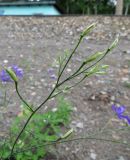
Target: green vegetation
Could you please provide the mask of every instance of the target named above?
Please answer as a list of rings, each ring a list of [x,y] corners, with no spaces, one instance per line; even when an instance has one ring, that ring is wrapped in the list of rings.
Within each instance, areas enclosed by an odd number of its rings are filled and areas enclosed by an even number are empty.
[[[58,0],[57,3],[63,12],[69,14],[113,14],[115,9],[115,6],[108,0],[104,0],[100,1],[100,0],[99,1],[95,0],[89,1],[91,0],[66,0],[62,1]]]
[[[14,157],[18,160],[31,160],[38,160],[41,158],[45,157],[48,153],[48,152],[52,150],[52,146],[44,146],[39,148],[35,148],[40,144],[45,144],[49,142],[55,142],[59,140],[64,134],[62,133],[65,129],[70,121],[70,115],[72,110],[71,108],[71,104],[68,102],[62,97],[61,96],[58,100],[58,104],[56,110],[54,111],[49,111],[45,113],[39,113],[35,114],[33,118],[23,134],[20,138],[17,144],[16,148],[16,152],[15,153],[14,151]],[[25,110],[26,107],[22,107],[25,109],[15,118],[11,128],[11,135],[8,141],[4,145],[3,149],[0,149],[0,155],[1,155],[3,156],[1,157],[6,159],[9,155],[10,153],[10,149],[18,132],[21,125],[23,125],[24,121],[28,116],[29,112],[28,110]],[[24,147],[24,149],[29,148],[31,148],[29,147],[34,146],[36,147],[31,149],[33,150],[28,150],[25,152],[21,152]],[[20,152],[16,154],[15,154],[17,152]]]
[[[70,14],[83,14],[87,15],[92,14],[98,15],[96,14],[109,14],[107,15],[113,14],[120,15],[124,14],[126,15],[130,13],[130,0],[67,0],[61,1],[63,0],[57,0],[57,4],[63,13]]]

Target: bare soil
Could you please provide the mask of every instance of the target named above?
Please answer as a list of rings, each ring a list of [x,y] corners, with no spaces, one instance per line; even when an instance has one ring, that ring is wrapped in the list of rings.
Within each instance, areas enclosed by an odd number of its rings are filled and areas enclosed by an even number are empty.
[[[72,121],[69,127],[74,127],[76,137],[86,136],[91,133],[98,133],[111,118],[111,122],[107,124],[106,128],[111,129],[119,129],[123,124],[117,118],[111,110],[111,106],[114,102],[125,105],[127,108],[128,113],[130,116],[130,92],[129,85],[126,86],[126,83],[130,82],[130,17],[105,17],[101,16],[97,17],[91,16],[92,17],[85,16],[83,17],[0,17],[0,65],[7,65],[16,64],[24,69],[25,75],[24,79],[20,83],[21,93],[32,103],[36,106],[42,102],[52,89],[55,80],[51,80],[47,72],[48,68],[53,67],[53,65],[56,72],[55,59],[67,49],[71,51],[74,47],[82,30],[92,23],[97,21],[97,27],[89,36],[85,38],[76,53],[66,71],[66,75],[72,73],[82,60],[90,54],[96,51],[102,51],[113,41],[118,33],[120,36],[120,42],[116,49],[104,59],[103,63],[110,65],[110,69],[108,70],[108,74],[101,76],[94,76],[86,80],[65,96],[72,102],[74,110],[72,116]],[[130,149],[128,146],[124,145],[107,142],[99,140],[81,140],[57,145],[55,153],[55,158],[49,158],[49,160],[53,159],[60,160],[130,160]],[[7,96],[11,95],[10,102],[6,108],[3,104],[3,96],[4,90],[1,84],[0,95],[0,135],[1,137],[6,134],[12,119],[20,112],[20,103],[12,85],[9,84],[5,86],[8,90]],[[130,142],[130,136],[129,131],[124,132],[118,131],[111,131],[97,137],[118,140],[123,140],[123,142]],[[55,100],[52,100],[43,107],[40,111],[44,112],[48,109],[55,107]]]

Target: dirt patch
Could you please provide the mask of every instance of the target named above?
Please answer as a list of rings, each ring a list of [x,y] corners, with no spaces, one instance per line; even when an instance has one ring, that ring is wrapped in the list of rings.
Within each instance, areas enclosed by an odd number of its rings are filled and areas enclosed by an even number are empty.
[[[54,62],[57,55],[62,54],[64,50],[73,48],[81,32],[85,27],[94,22],[97,22],[97,28],[86,38],[84,40],[78,50],[76,55],[73,59],[66,72],[69,74],[74,70],[83,58],[92,53],[102,50],[107,47],[117,34],[120,34],[120,41],[118,46],[111,54],[106,57],[103,63],[110,65],[110,68],[107,75],[103,76],[94,76],[85,81],[79,86],[72,90],[66,97],[72,101],[74,109],[71,126],[75,129],[75,134],[79,137],[88,135],[89,133],[93,133],[98,131],[107,123],[110,118],[114,119],[113,122],[108,125],[110,128],[114,127],[119,128],[119,122],[117,122],[111,110],[111,106],[114,101],[127,106],[127,109],[130,114],[130,106],[129,102],[130,96],[130,91],[125,82],[129,82],[130,72],[130,47],[129,43],[130,37],[130,17],[108,17],[101,16],[97,17],[93,16],[89,17],[85,16],[83,17],[8,17],[0,17],[0,65],[7,64],[7,65],[16,64],[23,68],[25,73],[25,77],[21,82],[20,86],[22,94],[29,99],[29,101],[34,103],[35,106],[42,102],[51,90],[54,83],[54,81],[50,79],[47,70]],[[88,140],[82,140],[73,142],[57,145],[56,159],[63,160],[130,160],[130,149],[126,146],[102,141]],[[3,89],[1,89],[0,106],[0,119],[1,136],[5,133],[10,124],[13,117],[16,116],[20,109],[19,108],[20,103],[12,86],[8,85],[6,87],[12,88],[7,94],[12,96],[9,106],[3,107],[2,97]],[[113,137],[116,141],[122,137],[124,141],[129,141],[130,137],[129,133],[123,133],[113,131],[110,135],[100,136],[103,138],[108,138]],[[46,105],[49,109],[54,106],[54,99]],[[45,107],[41,110],[44,111]]]

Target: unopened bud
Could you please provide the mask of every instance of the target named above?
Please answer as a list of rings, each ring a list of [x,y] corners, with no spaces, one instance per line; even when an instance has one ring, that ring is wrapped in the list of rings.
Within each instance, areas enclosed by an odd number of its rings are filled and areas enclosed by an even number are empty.
[[[105,52],[96,52],[96,53],[86,59],[87,60],[83,62],[86,64],[89,63],[101,57],[104,53]]]
[[[106,69],[109,68],[109,65],[102,65],[101,67],[102,69]]]
[[[62,136],[61,135],[61,139],[65,139],[70,136],[73,132],[73,129],[70,129],[69,131]]]
[[[109,49],[110,51],[116,47],[118,43],[119,39],[118,36],[110,46]]]
[[[18,82],[18,79],[14,71],[10,68],[7,68],[5,69],[6,71],[14,82]]]
[[[82,38],[83,37],[90,33],[92,29],[96,26],[96,23],[94,23],[92,24],[84,30],[81,34]]]
[[[96,74],[103,75],[107,73],[104,71],[98,71],[100,72],[96,72]]]

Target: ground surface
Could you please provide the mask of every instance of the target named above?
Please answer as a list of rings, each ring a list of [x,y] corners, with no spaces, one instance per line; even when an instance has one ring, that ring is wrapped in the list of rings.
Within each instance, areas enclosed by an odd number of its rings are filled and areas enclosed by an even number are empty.
[[[73,48],[82,30],[87,26],[93,22],[97,22],[97,27],[82,43],[78,50],[76,55],[73,59],[71,65],[70,64],[66,71],[69,75],[83,58],[96,51],[102,50],[109,45],[117,34],[120,34],[120,41],[118,47],[113,52],[113,54],[108,55],[105,59],[103,63],[110,65],[110,68],[107,75],[103,76],[94,76],[85,81],[79,86],[72,90],[66,97],[72,102],[74,109],[71,126],[69,127],[73,127],[78,137],[99,131],[107,123],[109,119],[113,118],[112,123],[108,124],[108,128],[119,128],[121,125],[111,110],[111,104],[115,101],[127,106],[128,113],[130,114],[130,105],[129,101],[130,97],[130,89],[126,86],[126,82],[129,82],[130,72],[130,18],[120,17],[59,17],[58,18],[52,17],[48,18],[42,17],[0,17],[0,65],[7,65],[16,64],[22,67],[25,73],[25,78],[22,80],[20,85],[22,94],[27,97],[35,106],[39,104],[51,90],[54,82],[48,75],[47,69],[54,65],[54,61],[58,54],[63,54],[64,50]],[[59,145],[57,149],[57,155],[55,159],[64,160],[130,160],[130,150],[127,146],[101,141],[83,140]],[[5,86],[12,89],[7,92],[12,94],[10,103],[8,107],[3,107],[2,96],[3,98],[3,89],[1,89],[0,94],[1,98],[0,103],[0,135],[3,136],[10,124],[12,118],[20,111],[18,98],[15,93],[12,86]],[[110,136],[100,136],[100,138],[113,138],[114,140],[118,140],[122,137],[124,141],[130,141],[130,137],[129,133],[122,133],[113,131]],[[45,112],[45,109],[54,107],[54,100],[53,100],[41,110]]]

